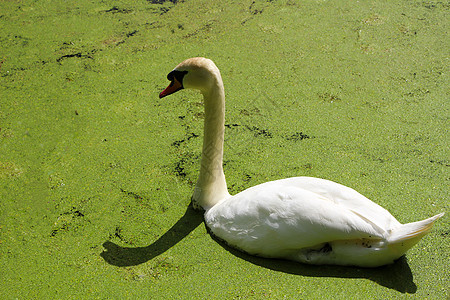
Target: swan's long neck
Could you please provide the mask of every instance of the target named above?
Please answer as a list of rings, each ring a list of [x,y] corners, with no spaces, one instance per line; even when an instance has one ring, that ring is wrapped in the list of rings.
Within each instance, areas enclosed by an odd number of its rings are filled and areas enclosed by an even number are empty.
[[[203,146],[199,178],[195,188],[193,197],[194,203],[202,207],[206,210],[210,208],[225,198],[229,196],[223,170],[223,158],[225,110],[225,97],[223,83],[219,72],[217,71],[214,82],[210,88],[202,92],[204,99],[205,112]]]

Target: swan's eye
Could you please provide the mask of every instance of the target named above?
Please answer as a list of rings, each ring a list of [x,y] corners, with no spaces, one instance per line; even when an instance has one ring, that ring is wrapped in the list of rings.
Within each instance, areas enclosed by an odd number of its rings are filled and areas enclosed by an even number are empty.
[[[184,76],[189,72],[187,71],[183,71],[173,70],[167,75],[167,79],[172,82],[173,85],[174,79],[175,79],[182,84]]]

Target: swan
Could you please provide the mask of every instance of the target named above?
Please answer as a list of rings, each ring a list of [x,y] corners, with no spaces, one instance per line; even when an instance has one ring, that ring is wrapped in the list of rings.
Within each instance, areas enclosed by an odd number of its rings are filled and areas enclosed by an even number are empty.
[[[212,60],[198,57],[184,60],[167,75],[170,85],[160,93],[159,97],[163,98],[185,88],[198,89],[203,96],[205,110],[203,144],[199,177],[192,195],[192,203],[195,209],[204,209],[204,219],[209,232],[232,247],[249,254],[263,257],[286,259],[304,263],[321,265],[325,264],[367,267],[375,267],[392,263],[420,240],[432,227],[434,222],[445,214],[442,213],[421,221],[405,224],[399,223],[388,211],[349,187],[324,179],[308,177],[295,177],[268,182],[252,187],[233,196],[229,194],[223,170],[223,157],[225,106],[224,88],[220,72]]]

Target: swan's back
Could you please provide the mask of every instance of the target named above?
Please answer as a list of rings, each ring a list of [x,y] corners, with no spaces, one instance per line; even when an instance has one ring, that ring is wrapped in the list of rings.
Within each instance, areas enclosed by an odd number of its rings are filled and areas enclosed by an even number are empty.
[[[384,230],[389,230],[401,225],[387,210],[367,198],[353,189],[329,180],[311,177],[294,177],[275,181],[274,182],[282,186],[295,186],[319,195],[338,205],[342,206],[370,222],[374,226]]]

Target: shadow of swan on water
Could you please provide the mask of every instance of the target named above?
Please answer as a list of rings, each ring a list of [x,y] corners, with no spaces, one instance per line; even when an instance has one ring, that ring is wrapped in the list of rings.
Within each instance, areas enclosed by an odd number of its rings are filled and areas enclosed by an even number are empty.
[[[211,235],[212,238],[227,251],[237,257],[256,265],[275,271],[302,276],[313,277],[354,278],[368,279],[375,282],[380,285],[404,293],[416,293],[417,287],[413,280],[413,276],[405,256],[403,256],[393,264],[376,268],[370,268],[350,267],[326,265],[321,266],[304,264],[280,259],[270,259],[250,255],[230,247],[227,244]],[[153,243],[144,247],[122,247],[110,241],[106,241],[103,245],[105,249],[100,255],[106,262],[112,265],[122,267],[139,265],[148,261],[160,255],[178,243],[203,222],[203,212],[194,210],[190,204],[184,214],[172,227],[157,240]]]
[[[103,245],[105,249],[100,255],[106,262],[112,265],[122,267],[139,265],[148,261],[160,255],[175,245],[179,242],[203,222],[203,212],[195,211],[190,204],[185,213],[169,230],[153,243],[144,247],[121,247],[110,241],[106,241]]]

